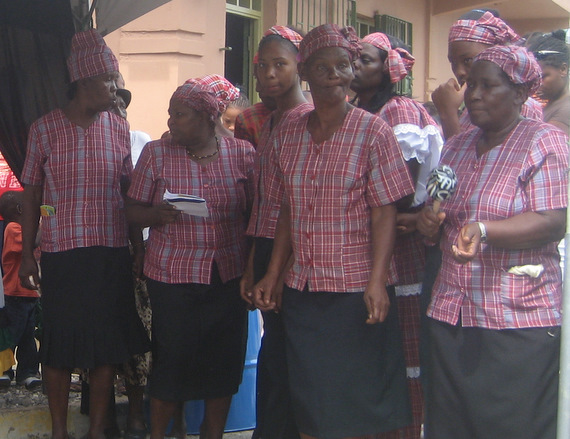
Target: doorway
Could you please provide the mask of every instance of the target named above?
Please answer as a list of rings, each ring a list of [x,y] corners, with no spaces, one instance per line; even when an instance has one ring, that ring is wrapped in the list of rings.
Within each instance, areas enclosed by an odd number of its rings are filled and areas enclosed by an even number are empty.
[[[224,71],[225,76],[230,82],[238,87],[248,96],[250,100],[253,99],[254,89],[253,71],[252,66],[253,56],[256,49],[257,42],[255,41],[257,20],[245,16],[232,13],[226,13],[226,26]]]

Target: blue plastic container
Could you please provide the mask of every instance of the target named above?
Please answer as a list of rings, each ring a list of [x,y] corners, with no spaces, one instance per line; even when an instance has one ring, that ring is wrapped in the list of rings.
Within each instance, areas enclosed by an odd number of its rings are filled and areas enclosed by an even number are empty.
[[[225,428],[226,432],[249,430],[255,428],[256,422],[256,373],[258,352],[260,347],[261,337],[261,319],[259,311],[249,312],[248,331],[248,336],[243,378],[237,394],[233,396]],[[204,412],[204,405],[203,401],[187,401],[185,405],[185,415],[188,434],[199,434],[200,424],[203,418]]]

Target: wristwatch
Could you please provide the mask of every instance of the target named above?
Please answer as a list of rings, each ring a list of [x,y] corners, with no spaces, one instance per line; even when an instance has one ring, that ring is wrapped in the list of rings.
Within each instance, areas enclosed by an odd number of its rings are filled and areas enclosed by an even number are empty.
[[[478,228],[479,226],[480,236],[480,242],[485,243],[487,239],[487,233],[485,225],[481,222],[477,222]]]

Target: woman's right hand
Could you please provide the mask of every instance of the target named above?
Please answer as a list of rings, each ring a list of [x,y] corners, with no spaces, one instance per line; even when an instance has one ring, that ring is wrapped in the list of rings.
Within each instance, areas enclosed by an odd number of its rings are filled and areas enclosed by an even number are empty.
[[[33,290],[38,290],[40,282],[38,266],[36,261],[33,255],[27,256],[23,254],[19,271],[19,276],[21,285],[25,288]]]
[[[177,220],[181,213],[181,211],[176,209],[174,206],[165,202],[160,204],[154,205],[150,208],[152,209],[154,218],[153,225],[157,226],[174,223]]]
[[[432,94],[432,99],[439,113],[453,111],[457,113],[464,99],[465,84],[461,87],[455,78],[450,78],[448,81],[438,86]]]
[[[445,218],[445,213],[441,212],[435,213],[431,206],[426,206],[418,213],[416,225],[418,231],[424,236],[431,241],[435,243],[439,240],[439,236],[440,227]]]

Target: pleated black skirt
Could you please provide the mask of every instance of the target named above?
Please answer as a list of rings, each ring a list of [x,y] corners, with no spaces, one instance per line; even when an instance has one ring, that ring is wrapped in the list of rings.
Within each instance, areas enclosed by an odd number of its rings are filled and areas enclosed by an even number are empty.
[[[149,351],[150,343],[136,311],[130,255],[127,247],[116,248],[97,246],[52,253],[43,252],[41,258],[41,298],[43,313],[43,333],[40,348],[41,364],[59,368],[91,368],[111,364],[120,364],[127,361],[131,355]]]

